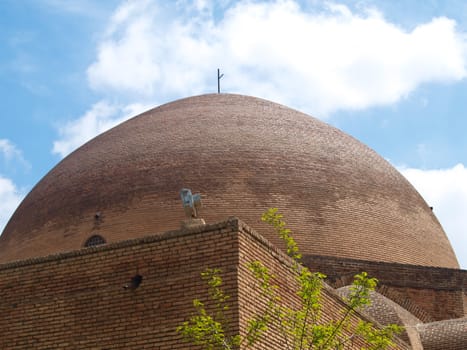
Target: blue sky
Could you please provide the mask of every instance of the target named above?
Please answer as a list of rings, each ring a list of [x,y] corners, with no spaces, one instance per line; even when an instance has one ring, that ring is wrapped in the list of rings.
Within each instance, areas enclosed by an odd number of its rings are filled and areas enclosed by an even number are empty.
[[[462,268],[467,269],[467,142],[465,138],[467,101],[467,2],[461,0],[337,1],[205,1],[29,0],[1,0],[0,5],[0,92],[2,106],[0,136],[0,232],[22,198],[53,166],[74,149],[101,132],[150,107],[195,94],[216,92],[216,67],[224,71],[223,90],[266,98],[303,111],[342,129],[373,148],[401,171],[414,185],[433,208],[454,247]]]

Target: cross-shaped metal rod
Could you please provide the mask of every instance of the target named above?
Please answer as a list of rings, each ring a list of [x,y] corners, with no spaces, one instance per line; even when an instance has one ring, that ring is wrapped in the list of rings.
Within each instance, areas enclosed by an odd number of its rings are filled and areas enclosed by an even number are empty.
[[[225,75],[224,74],[220,74],[220,70],[218,67],[217,72],[217,77],[218,89],[218,93],[220,93],[220,82],[221,78]]]

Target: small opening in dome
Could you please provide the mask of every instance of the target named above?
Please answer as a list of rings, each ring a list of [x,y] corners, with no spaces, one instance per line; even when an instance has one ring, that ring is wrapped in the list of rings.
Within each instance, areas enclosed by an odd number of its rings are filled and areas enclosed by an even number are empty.
[[[84,245],[84,247],[89,247],[101,245],[106,243],[105,239],[102,236],[98,235],[93,235],[89,238],[88,238]]]

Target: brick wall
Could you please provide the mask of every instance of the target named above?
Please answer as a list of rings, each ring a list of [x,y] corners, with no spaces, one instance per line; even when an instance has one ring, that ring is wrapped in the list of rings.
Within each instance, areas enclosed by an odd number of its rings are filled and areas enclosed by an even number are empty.
[[[327,282],[337,288],[351,283],[353,275],[364,270],[379,280],[379,292],[396,302],[425,322],[458,318],[466,316],[467,271],[465,270],[379,262],[349,259],[345,259],[323,256],[315,256],[307,255],[304,259],[305,264],[314,270],[324,272],[328,277]]]
[[[294,282],[286,266],[288,258],[235,218],[222,223],[178,231],[51,256],[0,265],[0,349],[182,349],[192,347],[182,341],[174,329],[193,312],[192,299],[206,297],[206,285],[200,278],[200,273],[208,267],[221,267],[226,292],[231,296],[231,308],[228,315],[233,331],[245,330],[245,322],[251,314],[261,307],[261,300],[257,299],[257,288],[245,266],[245,262],[260,258],[277,275],[279,284],[284,287],[284,299],[293,303],[294,293],[291,287]],[[330,316],[344,305],[331,290],[325,292],[326,318]],[[260,344],[258,348],[281,349],[281,339],[277,333],[269,332],[266,343]],[[137,289],[131,290],[122,288],[136,274],[143,275],[143,281]]]
[[[242,332],[246,334],[247,321],[254,315],[264,310],[265,304],[256,302],[261,299],[258,283],[247,268],[248,263],[259,260],[275,275],[274,282],[279,288],[280,299],[291,305],[299,305],[299,300],[296,294],[298,285],[294,275],[291,271],[292,263],[291,259],[270,243],[262,236],[240,222],[242,232],[249,233],[240,236],[239,290],[240,318],[240,325]],[[322,317],[323,321],[339,320],[346,305],[331,287],[324,285],[322,295],[323,312]],[[255,349],[286,349],[285,340],[278,327],[272,326],[257,345]],[[361,338],[354,337],[348,349],[361,349],[365,344]],[[398,340],[394,349],[409,349],[408,344]],[[362,315],[357,315],[351,320],[354,326],[362,318],[369,320]]]
[[[201,232],[196,230],[172,232],[157,236],[77,251],[72,253],[2,265],[0,269],[0,349],[167,349],[186,348],[186,344],[182,343],[174,330],[192,311],[192,299],[206,295],[205,285],[200,278],[200,273],[208,266],[223,268],[227,291],[236,301],[238,249],[237,235],[231,224],[211,225]],[[142,284],[135,290],[125,290],[121,287],[138,272],[143,278]],[[236,319],[237,310],[235,302],[231,312],[232,320]]]

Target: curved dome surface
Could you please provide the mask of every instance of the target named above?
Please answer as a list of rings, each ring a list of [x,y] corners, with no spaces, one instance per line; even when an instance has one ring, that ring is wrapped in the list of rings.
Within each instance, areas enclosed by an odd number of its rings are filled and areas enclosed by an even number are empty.
[[[391,324],[396,324],[403,327],[402,332],[397,336],[399,337],[411,345],[411,349],[423,349],[419,335],[415,327],[422,322],[407,310],[398,304],[378,292],[372,291],[369,296],[372,304],[364,306],[362,312],[370,316],[380,324],[385,326]],[[335,290],[338,295],[345,298],[348,298],[352,291],[352,285],[348,285]]]
[[[19,206],[0,237],[0,262],[78,249],[93,235],[101,235],[108,243],[180,228],[184,215],[179,196],[180,189],[186,187],[203,196],[201,215],[208,223],[223,220],[230,216],[237,216],[253,227],[275,244],[283,246],[272,230],[260,221],[261,214],[269,207],[278,207],[285,217],[303,253],[378,261],[458,268],[458,263],[446,235],[430,209],[416,191],[395,168],[369,148],[343,132],[307,115],[275,103],[247,96],[224,94],[213,94],[182,99],[150,110],[98,136],[65,158],[40,181]]]
[[[424,350],[435,350],[439,349],[454,350],[465,350],[467,342],[467,317],[461,318],[434,322],[432,323],[422,324],[417,327],[420,335]]]

